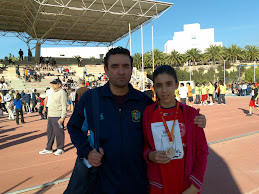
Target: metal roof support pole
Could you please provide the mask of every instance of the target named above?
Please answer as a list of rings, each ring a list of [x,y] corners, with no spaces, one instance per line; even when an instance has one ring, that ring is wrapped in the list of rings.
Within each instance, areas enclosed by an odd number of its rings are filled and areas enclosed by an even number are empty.
[[[131,26],[129,22],[129,34],[130,48],[130,55],[132,55],[131,44]]]
[[[226,77],[225,70],[226,72],[225,63],[225,59],[224,61],[224,85],[226,85]]]
[[[153,69],[153,73],[154,71],[154,46],[153,33],[153,24],[152,26],[152,57]]]
[[[255,67],[256,61],[254,61],[254,84],[256,81],[256,75],[255,72],[256,74]]]
[[[41,48],[41,44],[42,43],[38,42],[36,44],[35,57],[36,64],[37,63],[41,62],[40,61]]]
[[[142,52],[142,83],[143,83],[142,87],[142,91],[144,91],[145,87],[144,89],[144,58],[143,43],[143,28],[141,24],[141,38]]]

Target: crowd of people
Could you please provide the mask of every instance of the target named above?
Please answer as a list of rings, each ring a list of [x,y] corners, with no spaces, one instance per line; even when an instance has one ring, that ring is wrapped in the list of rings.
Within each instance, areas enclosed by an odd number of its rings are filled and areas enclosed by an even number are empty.
[[[15,64],[16,59],[17,60],[14,54],[13,56],[10,52],[9,55],[8,60],[9,64]],[[24,61],[24,53],[22,49],[21,48],[18,52],[18,61]],[[32,53],[29,47],[28,49],[28,56],[27,60],[30,61],[32,60]]]
[[[74,79],[64,76],[62,80],[58,78],[50,82],[51,86],[46,88],[44,100],[36,89],[31,92],[27,90],[19,91],[8,90],[6,94],[2,91],[0,97],[1,105],[0,114],[1,118],[4,112],[9,115],[9,120],[14,120],[16,114],[16,123],[19,124],[19,114],[21,118],[21,123],[25,123],[23,113],[29,114],[37,111],[41,119],[47,119],[47,141],[46,146],[39,154],[52,154],[55,138],[57,142],[57,148],[53,155],[57,156],[64,153],[64,121],[69,111],[73,112],[67,126],[71,139],[77,150],[78,160],[87,168],[95,167],[100,169],[97,182],[94,191],[99,194],[107,190],[111,193],[122,193],[126,191],[132,193],[149,193],[153,194],[166,193],[197,193],[201,191],[207,163],[208,147],[203,128],[206,124],[206,118],[191,106],[199,104],[203,105],[226,104],[225,96],[227,88],[223,81],[195,84],[194,93],[190,82],[179,84],[175,70],[171,66],[163,65],[154,70],[154,86],[146,85],[147,90],[152,92],[150,97],[139,91],[137,82],[134,88],[129,83],[132,72],[132,59],[128,50],[121,47],[109,49],[104,59],[105,69],[105,74],[99,74],[97,78],[90,74],[78,80],[78,87],[73,88]],[[100,124],[100,145],[99,150],[95,149],[94,138],[96,129],[93,119],[97,119]],[[249,106],[254,108],[259,95],[255,84],[251,84],[251,100]],[[92,94],[94,92],[98,92],[97,99],[99,103],[98,118],[93,117],[94,108]],[[85,183],[81,181],[68,185],[81,184]],[[102,81],[108,82],[103,86],[99,86]],[[66,193],[73,193],[67,187]],[[73,174],[69,182],[74,181]],[[156,99],[155,103],[151,98]]]
[[[44,76],[53,76],[55,75],[54,71],[57,71],[58,74],[64,78],[68,78],[68,76],[74,76],[75,74],[74,69],[73,71],[72,67],[68,68],[64,68],[64,66],[60,66],[54,67],[49,65],[51,64],[38,64],[36,63],[35,67],[31,66],[25,67],[23,69],[23,76],[21,76],[20,68],[18,64],[16,67],[16,77],[19,79],[23,79],[27,82],[35,81],[42,82],[40,81],[46,77]],[[49,72],[46,72],[47,71]]]
[[[195,100],[194,102],[193,88],[191,87],[189,82],[188,82],[185,87],[184,83],[180,83],[180,88],[176,90],[176,96],[178,100],[185,104],[188,104],[189,106],[198,105],[205,105],[203,106],[209,105],[213,105],[217,102],[218,105],[222,105],[220,104],[226,105],[226,102],[225,97],[227,88],[223,81],[219,81],[214,84],[211,82],[208,83],[204,82],[200,84],[201,83],[196,83],[194,88],[195,96]]]
[[[235,94],[239,96],[246,96],[251,94],[252,90],[251,85],[253,83],[249,82],[245,82],[247,83],[233,83],[230,85],[229,83],[229,88],[231,88],[232,94]],[[255,83],[255,84],[256,89],[259,85],[258,83]]]

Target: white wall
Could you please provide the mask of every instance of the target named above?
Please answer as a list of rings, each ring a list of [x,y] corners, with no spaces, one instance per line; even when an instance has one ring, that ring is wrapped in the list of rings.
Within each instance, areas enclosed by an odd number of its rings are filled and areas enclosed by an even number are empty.
[[[211,45],[218,45],[222,46],[222,42],[214,42],[214,28],[206,29],[200,29],[200,24],[187,24],[189,25],[184,25],[184,31],[179,32],[175,32],[174,35],[173,40],[168,40],[165,45],[165,53],[169,53],[175,50],[183,54],[184,53],[188,50],[193,49],[191,48],[196,48],[204,52],[206,48],[207,48]]]
[[[83,58],[87,58],[94,57],[98,59],[100,58],[100,54],[102,54],[105,56],[109,49],[109,47],[51,47],[47,48],[41,48],[41,56],[46,57],[50,57],[54,58],[56,57],[71,58],[78,55],[82,57]]]

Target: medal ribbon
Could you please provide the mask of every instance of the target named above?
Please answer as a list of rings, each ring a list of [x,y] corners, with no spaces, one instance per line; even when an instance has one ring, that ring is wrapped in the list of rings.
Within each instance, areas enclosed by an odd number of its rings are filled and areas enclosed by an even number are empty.
[[[161,102],[158,102],[158,106],[159,110],[163,123],[164,126],[166,130],[167,134],[169,138],[169,142],[172,143],[173,143],[174,128],[176,120],[177,120],[178,113],[179,107],[179,103],[177,100],[177,108],[175,114],[175,118],[173,122],[173,127],[172,125],[171,134],[170,131],[164,118],[160,103]]]

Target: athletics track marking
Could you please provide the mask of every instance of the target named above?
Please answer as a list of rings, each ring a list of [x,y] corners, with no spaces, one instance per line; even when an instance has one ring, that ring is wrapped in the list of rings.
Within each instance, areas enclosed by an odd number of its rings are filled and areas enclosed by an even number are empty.
[[[54,181],[31,187],[16,191],[8,193],[5,194],[18,194],[34,190],[42,188],[53,185],[65,182],[70,180],[70,178],[71,177],[63,179]],[[212,145],[224,142],[241,138],[253,135],[259,133],[259,131],[254,131],[256,132],[253,132],[241,135],[228,138],[211,142],[208,143],[208,145]],[[245,194],[252,194],[258,191],[259,191],[259,188],[256,189],[251,191],[252,192],[248,192]]]

